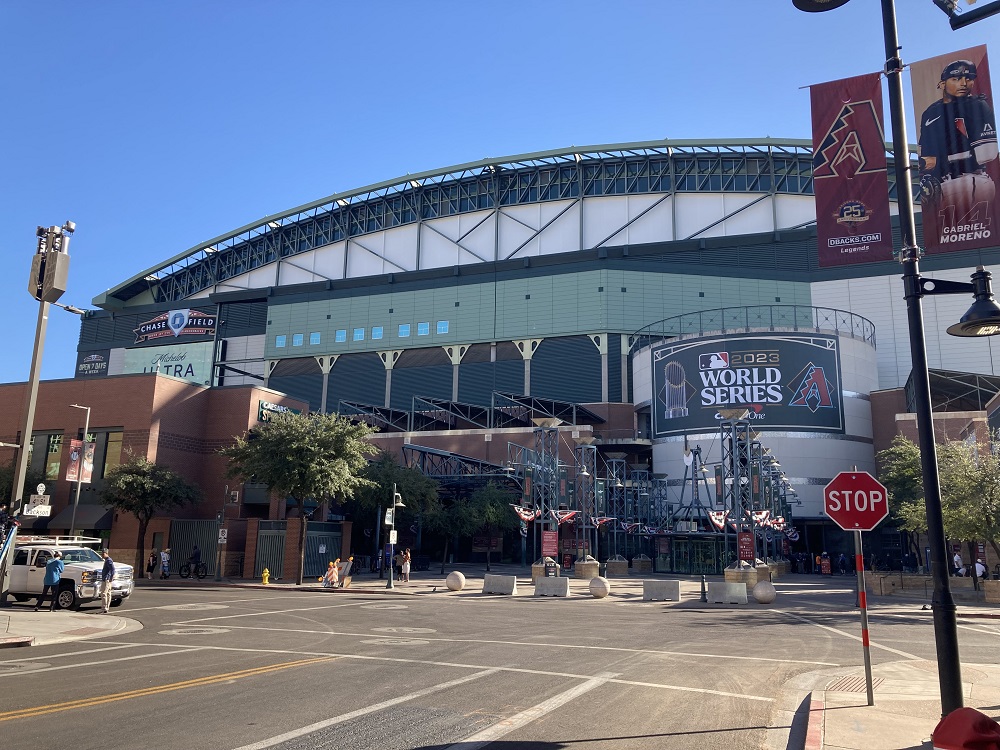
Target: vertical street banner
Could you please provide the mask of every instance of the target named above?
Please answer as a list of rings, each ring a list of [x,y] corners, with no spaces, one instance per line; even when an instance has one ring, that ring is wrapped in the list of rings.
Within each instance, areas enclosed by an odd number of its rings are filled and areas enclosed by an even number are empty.
[[[1000,179],[997,134],[986,47],[978,46],[912,63],[910,67],[913,103],[918,136],[921,204],[925,248],[928,253],[956,251],[994,247],[997,243],[996,220],[999,208],[996,185]]]
[[[74,482],[91,483],[92,478],[96,446],[94,442],[85,442],[75,439],[70,439],[70,454],[65,476],[66,481]]]
[[[880,74],[874,73],[811,86],[811,107],[813,134],[813,167],[818,243],[818,258],[821,268],[867,262],[892,260],[892,241],[889,204],[886,154],[882,114],[883,107]]]

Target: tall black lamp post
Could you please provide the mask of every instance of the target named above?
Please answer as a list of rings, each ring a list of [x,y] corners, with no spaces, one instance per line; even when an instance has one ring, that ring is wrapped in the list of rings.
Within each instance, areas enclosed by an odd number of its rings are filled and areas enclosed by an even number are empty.
[[[950,587],[937,458],[936,452],[921,297],[931,294],[971,293],[975,298],[974,304],[959,323],[948,328],[948,333],[959,336],[984,336],[1000,334],[1000,308],[993,298],[990,286],[990,274],[981,267],[973,274],[971,283],[940,281],[922,278],[919,273],[920,250],[917,246],[901,76],[903,65],[900,57],[894,0],[881,0],[881,4],[892,135],[902,245],[899,258],[903,268],[904,297],[906,301],[918,435],[925,500],[933,591],[932,603],[942,714],[946,715],[963,706],[962,686],[957,633],[956,608]],[[810,12],[830,10],[845,4],[849,0],[792,0],[796,8]]]

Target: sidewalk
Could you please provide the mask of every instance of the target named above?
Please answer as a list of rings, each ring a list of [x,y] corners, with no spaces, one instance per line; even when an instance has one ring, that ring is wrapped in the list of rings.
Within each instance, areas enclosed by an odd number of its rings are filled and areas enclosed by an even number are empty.
[[[930,750],[929,737],[941,714],[936,662],[925,660],[901,660],[873,665],[874,706],[868,706],[864,666],[834,668],[800,675],[788,686],[776,724],[798,725],[807,750]],[[466,575],[466,586],[461,592],[449,592],[439,568],[411,573],[411,582],[394,581],[393,589],[387,589],[388,580],[366,572],[354,577],[350,589],[329,589],[312,580],[300,585],[280,580],[265,587],[259,580],[235,579],[138,579],[137,587],[202,588],[227,587],[309,592],[328,595],[369,594],[456,596],[480,595],[485,573],[483,565],[451,565],[445,571],[459,570]],[[0,610],[0,647],[44,645],[125,633],[143,628],[138,621],[114,614],[89,614],[69,611],[35,612],[29,607],[14,606]],[[962,664],[964,704],[1000,720],[1000,665],[976,663],[970,660]],[[869,597],[870,611],[889,609],[927,618],[929,628],[932,614],[925,600],[897,596]],[[958,603],[959,622],[986,627],[1000,625],[1000,606]],[[680,577],[682,602],[662,605],[690,609],[741,608],[745,605],[714,605],[700,602],[700,576]],[[670,578],[666,575],[642,575],[610,579],[612,599],[641,600],[644,580]],[[841,589],[845,583],[841,580],[794,574],[776,582],[781,604],[783,584],[803,584]],[[493,565],[493,574],[516,575],[521,597],[532,593],[530,569],[512,565]],[[590,597],[586,579],[570,578],[571,594],[576,598]],[[770,608],[751,600],[750,609]]]

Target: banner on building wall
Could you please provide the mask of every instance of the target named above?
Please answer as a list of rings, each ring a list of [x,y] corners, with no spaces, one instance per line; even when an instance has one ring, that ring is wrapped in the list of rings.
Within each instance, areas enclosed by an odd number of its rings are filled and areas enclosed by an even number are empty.
[[[210,385],[213,360],[214,344],[210,341],[150,348],[127,349],[124,353],[123,374],[156,372],[202,385]]]
[[[996,222],[1000,206],[997,191],[1000,174],[997,140],[997,124],[993,103],[986,46],[977,46],[910,64],[913,105],[917,124],[922,215],[925,247],[928,252],[946,252],[994,247],[998,244]]]
[[[106,349],[105,350],[85,352],[78,352],[75,377],[82,378],[100,376],[104,376],[108,374],[109,361],[110,357],[110,350]]]
[[[893,259],[885,142],[882,115],[883,106],[880,74],[874,73],[811,86],[811,105],[813,136],[813,168],[819,266],[826,267]]]
[[[651,349],[653,381],[653,438],[660,438],[675,434],[716,431],[726,411],[747,409],[747,418],[755,430],[780,429],[843,433],[844,423],[841,394],[841,376],[838,339],[833,336],[813,334],[774,334],[763,336],[727,337],[670,343]]]
[[[69,460],[65,476],[66,481],[86,483],[91,483],[92,479],[96,446],[94,442],[85,442],[75,439],[71,439]]]

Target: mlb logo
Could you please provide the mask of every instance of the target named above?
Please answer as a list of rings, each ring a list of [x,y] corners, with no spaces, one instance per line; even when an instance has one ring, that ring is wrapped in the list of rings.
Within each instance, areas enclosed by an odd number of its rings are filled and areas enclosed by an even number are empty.
[[[729,356],[728,352],[716,352],[699,355],[699,368],[703,370],[708,369],[719,369],[729,367]]]

